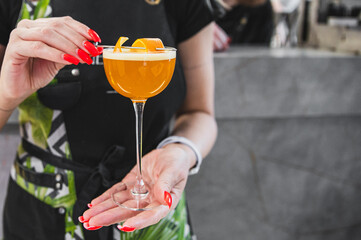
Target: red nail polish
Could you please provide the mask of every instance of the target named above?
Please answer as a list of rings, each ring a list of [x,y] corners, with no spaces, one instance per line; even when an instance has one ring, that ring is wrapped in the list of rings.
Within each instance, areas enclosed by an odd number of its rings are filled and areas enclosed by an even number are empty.
[[[91,231],[100,229],[101,228],[103,227],[101,226],[89,226],[91,227],[87,228],[87,230],[91,230]]]
[[[101,54],[103,53],[103,47],[97,47],[97,49],[100,55]]]
[[[89,203],[87,204],[88,208],[92,208],[93,206],[93,205]]]
[[[102,226],[90,226],[88,222],[85,222],[83,225],[86,230],[96,230],[102,228]]]
[[[170,209],[172,205],[172,197],[170,193],[166,191],[164,193],[164,200],[168,206]]]
[[[135,227],[124,226],[118,225],[117,228],[122,231],[125,232],[133,232],[135,229]]]
[[[98,56],[100,54],[98,50],[93,44],[88,41],[84,41],[83,45],[89,52],[92,56]]]
[[[83,223],[86,222],[83,216],[79,216],[81,217],[78,217],[79,222]]]
[[[79,60],[75,57],[71,55],[67,54],[63,54],[63,59],[73,64],[77,65],[79,64]]]
[[[84,51],[80,49],[77,49],[76,51],[79,57],[85,62],[89,65],[92,64],[93,61],[92,60],[88,54]]]
[[[94,30],[90,29],[88,31],[89,36],[91,37],[94,42],[101,42],[101,40],[99,36]]]

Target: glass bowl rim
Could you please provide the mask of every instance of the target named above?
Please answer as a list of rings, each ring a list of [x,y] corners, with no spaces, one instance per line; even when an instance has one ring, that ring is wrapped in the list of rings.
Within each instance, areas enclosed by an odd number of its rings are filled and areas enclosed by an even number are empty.
[[[177,51],[177,49],[173,47],[164,46],[166,47],[162,48],[156,48],[156,51],[150,51],[148,52],[164,51]],[[121,46],[122,50],[123,48],[126,49],[136,49],[145,50],[145,48],[141,47],[124,46]],[[107,49],[114,49],[115,45],[98,45],[98,47],[103,47],[105,51],[106,48]]]

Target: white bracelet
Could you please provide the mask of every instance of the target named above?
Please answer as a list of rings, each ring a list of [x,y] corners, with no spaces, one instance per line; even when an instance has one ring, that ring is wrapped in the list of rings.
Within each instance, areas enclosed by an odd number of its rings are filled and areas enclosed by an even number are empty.
[[[198,173],[203,159],[202,160],[202,156],[197,148],[193,142],[192,142],[188,139],[184,137],[176,136],[171,136],[169,137],[168,137],[163,140],[158,144],[157,149],[159,149],[171,143],[180,143],[185,145],[191,148],[194,153],[195,153],[196,157],[196,165],[189,171],[189,175],[193,175]]]

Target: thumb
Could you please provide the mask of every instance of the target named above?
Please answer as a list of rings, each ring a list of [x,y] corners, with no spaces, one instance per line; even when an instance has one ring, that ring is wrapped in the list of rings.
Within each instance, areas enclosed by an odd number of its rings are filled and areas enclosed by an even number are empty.
[[[159,177],[157,181],[154,186],[154,195],[157,200],[161,203],[168,206],[170,208],[171,208],[173,200],[172,191],[174,184],[175,186],[174,178],[174,174],[173,174],[169,171],[164,171]]]

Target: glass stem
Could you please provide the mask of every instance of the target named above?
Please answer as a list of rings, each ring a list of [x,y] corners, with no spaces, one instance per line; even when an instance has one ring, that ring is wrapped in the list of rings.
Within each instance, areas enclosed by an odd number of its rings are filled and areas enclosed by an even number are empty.
[[[136,182],[132,191],[133,195],[143,195],[148,193],[148,190],[147,190],[142,177],[142,146],[143,116],[144,108],[146,100],[141,101],[137,101],[133,100],[133,106],[135,111],[136,123],[136,146],[137,168],[137,173]]]

